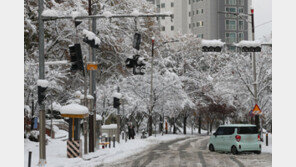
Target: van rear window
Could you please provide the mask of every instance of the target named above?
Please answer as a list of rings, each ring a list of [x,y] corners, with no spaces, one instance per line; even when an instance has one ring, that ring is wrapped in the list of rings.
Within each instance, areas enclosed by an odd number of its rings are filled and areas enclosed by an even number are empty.
[[[258,132],[258,131],[257,127],[238,127],[237,133],[240,134],[257,134]]]

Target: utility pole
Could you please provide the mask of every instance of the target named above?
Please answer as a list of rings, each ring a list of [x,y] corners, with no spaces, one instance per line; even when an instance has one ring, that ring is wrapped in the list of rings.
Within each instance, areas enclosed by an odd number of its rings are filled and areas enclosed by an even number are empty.
[[[149,136],[153,135],[152,134],[152,118],[153,102],[153,75],[154,59],[154,43],[155,39],[156,38],[152,37],[152,52],[151,67],[151,81],[150,86],[151,84],[150,93],[150,104],[149,119],[149,127],[148,125],[149,129]]]
[[[38,28],[39,30],[38,35],[39,39],[38,43],[39,55],[39,79],[43,79],[45,78],[44,71],[44,23],[42,19],[42,13],[44,8],[43,4],[43,0],[39,0],[38,5]],[[46,156],[45,137],[45,106],[43,102],[40,103],[39,120],[39,165],[41,166],[45,166],[46,162]]]
[[[257,85],[256,68],[256,57],[255,52],[253,52],[252,59],[253,72],[253,76],[254,84],[253,82],[254,88],[254,96],[255,96],[254,98],[255,104],[258,104],[258,98]],[[252,7],[251,11],[251,15],[252,29],[252,39],[254,42],[255,38],[255,34],[254,19],[254,10]],[[260,124],[259,115],[256,114],[255,117],[255,125],[256,125],[259,130],[260,128]],[[253,122],[251,119],[251,123]]]

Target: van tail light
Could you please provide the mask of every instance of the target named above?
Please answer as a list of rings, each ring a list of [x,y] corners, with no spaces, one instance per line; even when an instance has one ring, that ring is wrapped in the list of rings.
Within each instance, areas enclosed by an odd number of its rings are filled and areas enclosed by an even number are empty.
[[[258,136],[258,141],[261,141],[261,138],[259,133]]]
[[[241,136],[240,135],[236,135],[235,138],[237,141],[238,142],[240,142],[241,138]]]

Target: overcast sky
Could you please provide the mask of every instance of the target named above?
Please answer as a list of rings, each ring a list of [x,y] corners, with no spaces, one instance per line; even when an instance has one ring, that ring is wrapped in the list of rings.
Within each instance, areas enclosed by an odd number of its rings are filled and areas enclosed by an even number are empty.
[[[272,30],[272,22],[269,21],[272,21],[272,0],[252,0],[253,2],[255,18],[255,38],[258,39],[259,39],[266,35],[269,35]],[[269,23],[262,25],[260,25],[267,22],[269,22]],[[259,27],[256,27],[257,26]]]

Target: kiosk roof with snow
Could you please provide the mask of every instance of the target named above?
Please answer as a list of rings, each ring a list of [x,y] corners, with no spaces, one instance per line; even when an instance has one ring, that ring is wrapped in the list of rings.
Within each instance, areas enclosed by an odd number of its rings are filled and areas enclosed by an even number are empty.
[[[87,107],[77,104],[71,104],[64,106],[60,108],[60,112],[62,117],[77,118],[83,118],[88,117],[89,113],[89,111]]]

